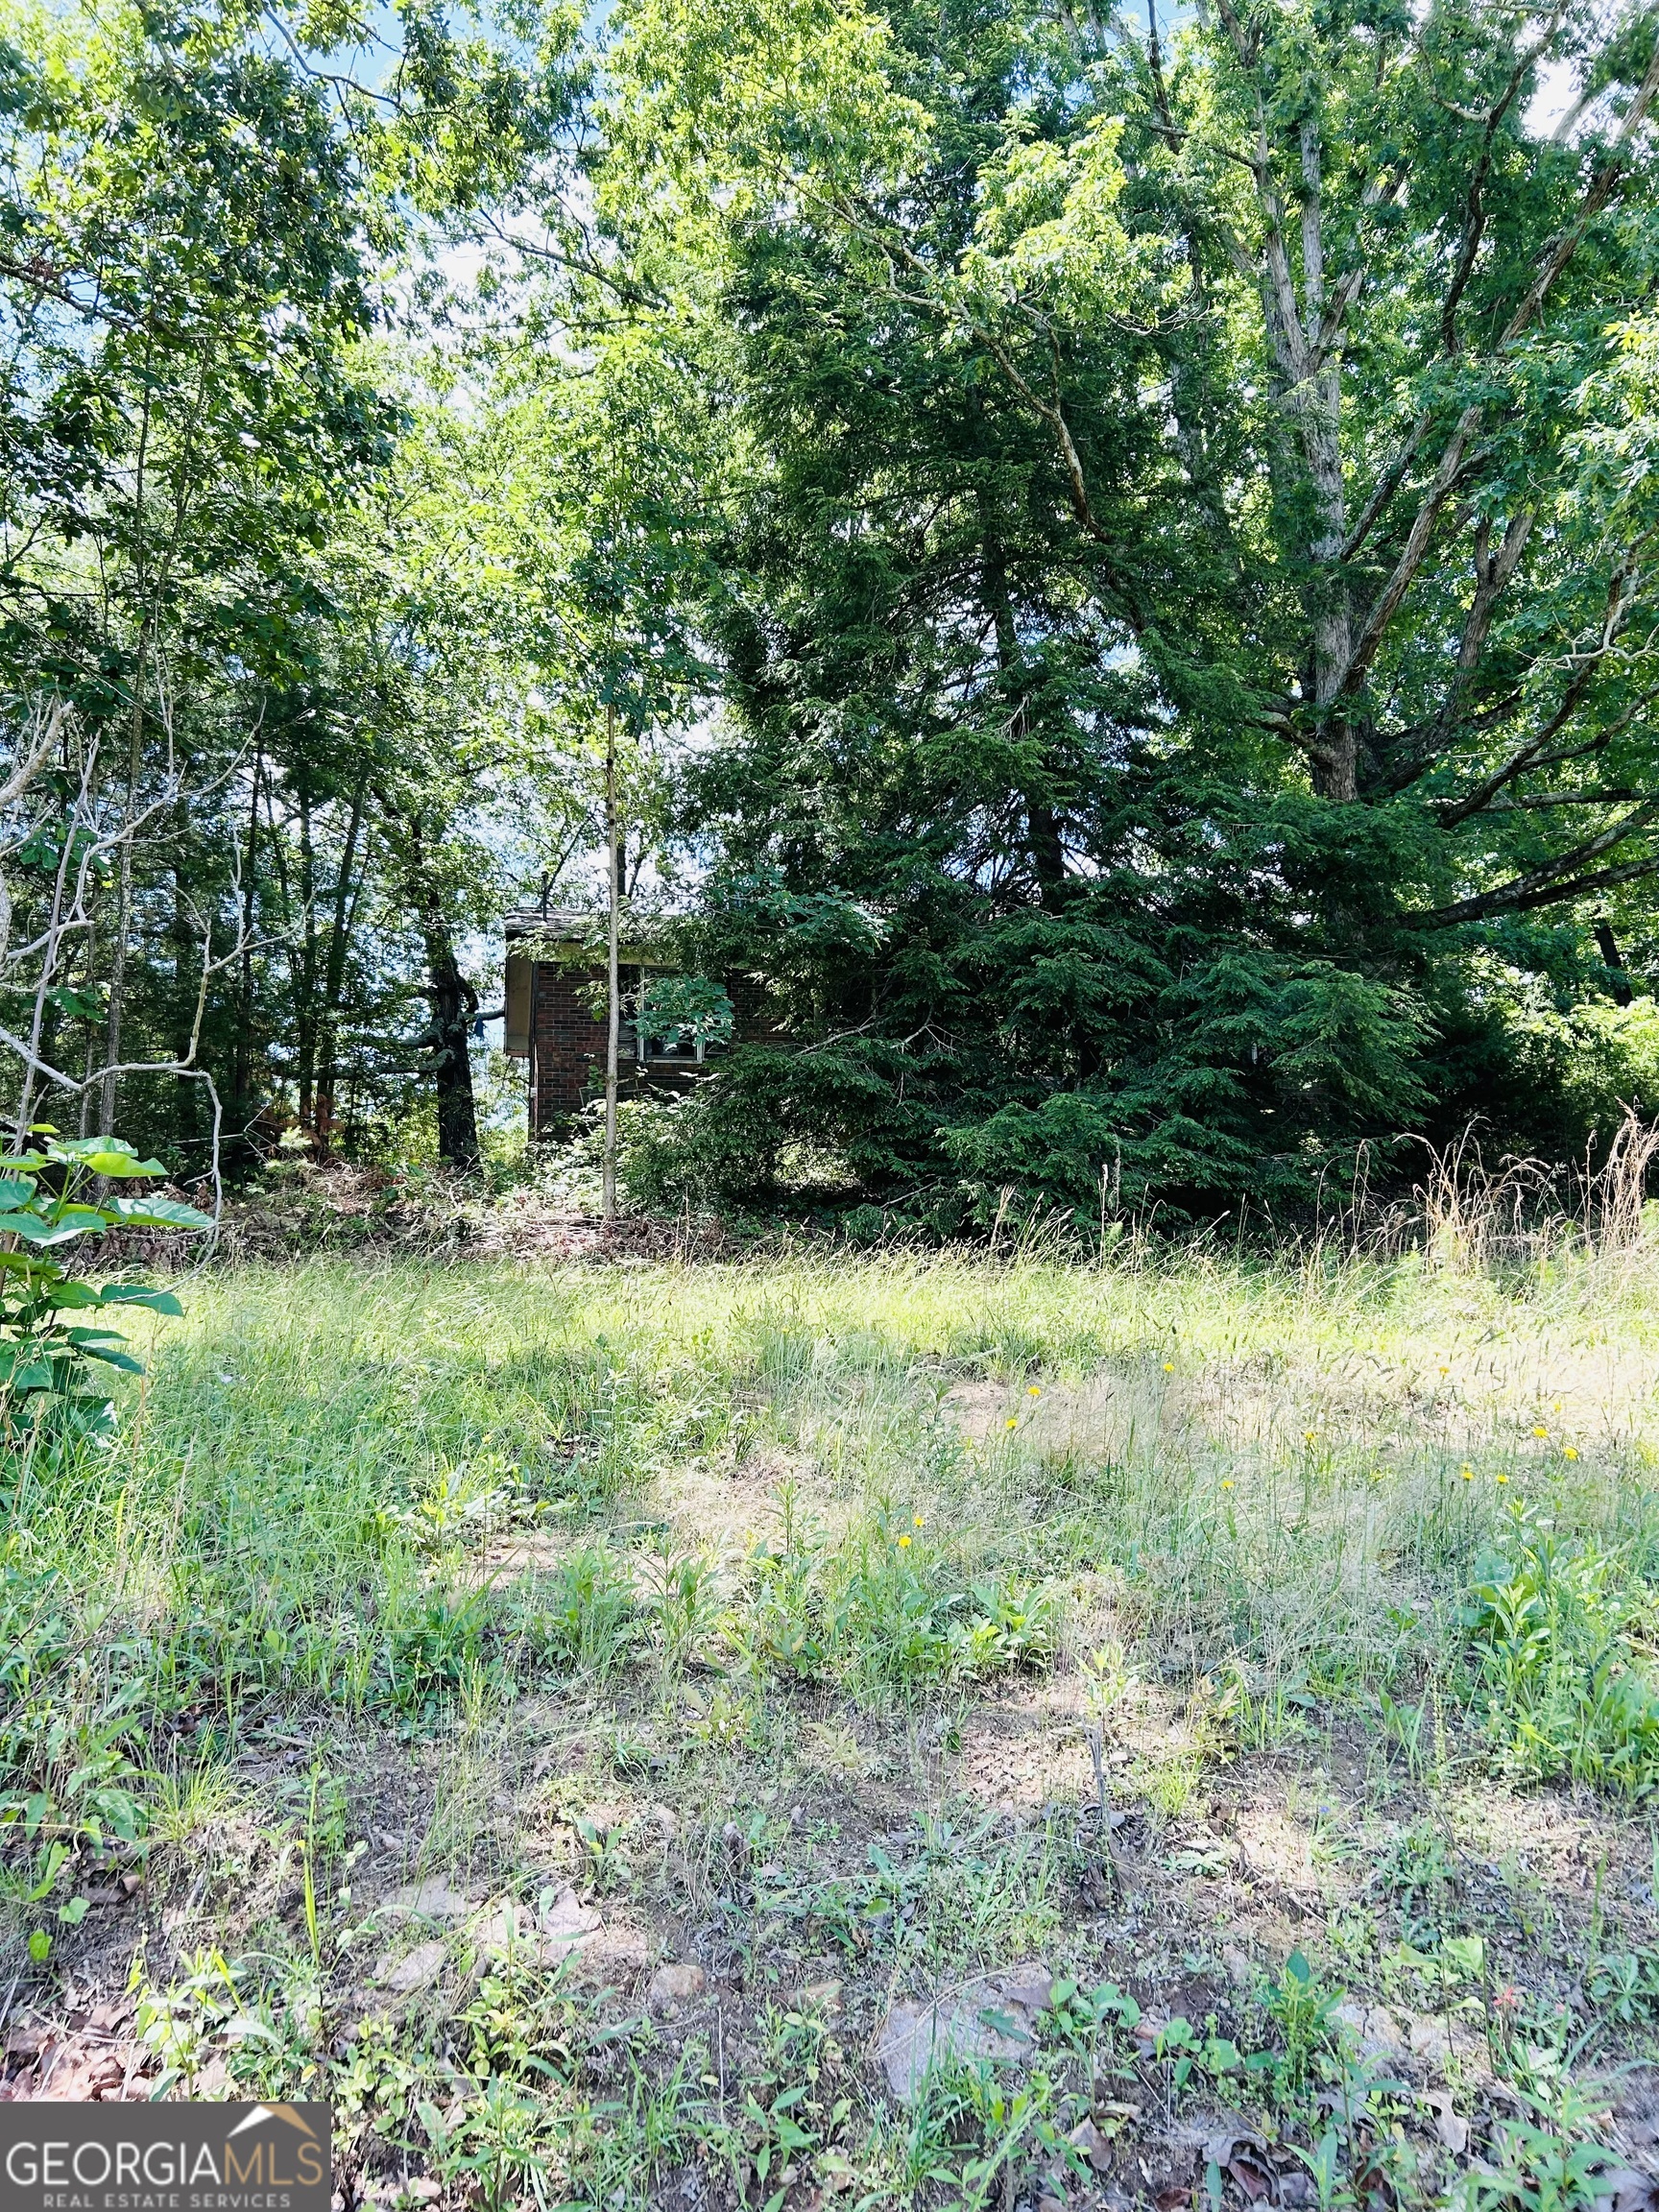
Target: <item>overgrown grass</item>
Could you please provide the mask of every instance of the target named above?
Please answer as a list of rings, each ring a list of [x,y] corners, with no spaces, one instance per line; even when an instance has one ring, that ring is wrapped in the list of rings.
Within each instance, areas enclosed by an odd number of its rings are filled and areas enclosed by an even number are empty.
[[[597,2201],[635,2154],[652,2174],[715,2148],[755,2203],[770,2201],[773,2171],[834,2173],[853,2125],[827,2087],[785,2104],[796,2077],[836,2076],[826,2024],[783,2000],[749,2036],[740,2091],[612,2033],[565,1984],[474,1983],[444,2057],[328,2010],[355,1954],[352,1853],[371,1848],[334,1743],[384,1743],[439,1774],[420,1866],[491,1862],[493,1881],[537,1887],[491,1834],[493,1791],[576,1789],[512,1761],[517,1713],[549,1695],[622,1786],[688,1761],[722,1800],[681,1840],[682,1925],[762,1988],[779,1929],[894,1988],[920,1987],[1061,1944],[1078,1894],[1121,1909],[1097,1820],[1132,1802],[1149,1843],[1191,1817],[1218,1758],[1282,1753],[1347,1718],[1410,1789],[1446,1794],[1455,1769],[1529,1787],[1560,1777],[1638,1808],[1658,1794],[1659,1261],[1556,1257],[1507,1279],[1407,1261],[1260,1264],[1199,1252],[1153,1263],[819,1255],[697,1266],[299,1266],[204,1277],[187,1289],[187,1320],[156,1329],[114,1447],[13,1462],[1,1477],[0,1798],[11,1926],[43,1978],[74,1938],[68,1873],[111,1838],[160,1856],[225,1827],[273,1742],[301,1762],[259,1815],[301,1917],[247,1952],[147,1984],[142,2032],[183,2084],[251,2018],[234,2080],[260,2096],[303,2087],[332,2036],[331,2091],[366,2126],[421,2126],[435,2170],[494,2200]],[[982,1805],[928,1801],[904,1840],[803,1826],[802,1774],[860,1776],[871,1730],[898,1731],[921,1773],[1017,1683],[1045,1683],[1097,1760],[1086,1804],[1005,1833]],[[990,2078],[959,2080],[860,2139],[857,2169],[873,2197],[998,2189],[1079,2120],[1073,2079],[1053,2067],[998,2107]],[[1337,1986],[1280,1963],[1253,1999],[1261,2066],[1212,2022],[1144,2057],[1122,2006],[1100,1998],[1088,2032],[1185,2095],[1315,2097]],[[1404,1824],[1365,1911],[1398,1916],[1398,1986],[1466,1971],[1473,1937],[1441,1927],[1456,1886],[1436,1827]],[[640,1900],[652,1831],[580,1809],[577,1873],[593,1898]],[[1599,1933],[1580,1980],[1608,2024],[1651,2018],[1659,1965]],[[1167,1697],[1166,1724],[1108,1755],[1131,1704]],[[1328,1959],[1366,1958],[1371,1922],[1333,1925]],[[1552,2154],[1515,2131],[1490,2150],[1517,2172]],[[1227,1859],[1201,1834],[1187,1871],[1207,1881]]]
[[[157,1719],[207,1703],[227,1739],[262,1703],[307,1701],[420,1723],[479,1668],[600,1671],[649,1646],[670,1665],[716,1652],[803,1680],[842,1679],[874,1696],[1046,1663],[1078,1572],[1116,1582],[1141,1632],[1261,1696],[1389,1694],[1425,1666],[1455,1673],[1460,1605],[1492,1724],[1515,1755],[1641,1792],[1659,1780],[1659,1727],[1633,1644],[1659,1559],[1659,1496],[1649,1384],[1659,1361],[1659,1294],[1641,1277],[1604,1303],[1592,1269],[1503,1285],[1404,1263],[1286,1270],[1207,1262],[1119,1271],[941,1257],[621,1271],[305,1267],[199,1283],[186,1324],[156,1332],[152,1369],[115,1449],[15,1466],[6,1505],[6,1786],[52,1797],[54,1816],[127,1820],[107,1794]],[[673,1507],[688,1469],[736,1468],[757,1522],[750,1530],[687,1528]],[[551,1584],[516,1580],[513,1538],[552,1538],[565,1554]],[[1549,1751],[1579,1705],[1606,1758]]]

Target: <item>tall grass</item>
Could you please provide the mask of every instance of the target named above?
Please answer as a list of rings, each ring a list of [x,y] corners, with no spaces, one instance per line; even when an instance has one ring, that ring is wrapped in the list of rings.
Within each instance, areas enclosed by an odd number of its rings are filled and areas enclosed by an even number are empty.
[[[1207,1249],[1088,1264],[1040,1255],[803,1255],[701,1266],[301,1265],[204,1278],[184,1322],[158,1327],[114,1449],[13,1465],[0,1491],[5,1570],[0,1791],[108,1825],[143,1817],[160,1728],[183,1714],[230,1741],[252,1715],[313,1701],[420,1727],[483,1668],[611,1668],[650,1644],[713,1638],[751,1659],[817,1638],[824,1667],[868,1695],[942,1681],[1040,1594],[1041,1635],[1009,1628],[1011,1664],[1049,1655],[1057,1607],[1085,1644],[1103,1607],[1158,1666],[1231,1683],[1246,1698],[1369,1694],[1448,1670],[1468,1640],[1457,1608],[1536,1527],[1606,1562],[1609,1616],[1659,1574],[1659,1261],[1633,1214],[1604,1239],[1557,1240],[1505,1270],[1468,1237],[1378,1258],[1326,1245],[1274,1263]],[[777,1534],[784,1490],[819,1527],[819,1579],[791,1624]],[[657,1558],[708,1599],[684,1630],[646,1588]]]

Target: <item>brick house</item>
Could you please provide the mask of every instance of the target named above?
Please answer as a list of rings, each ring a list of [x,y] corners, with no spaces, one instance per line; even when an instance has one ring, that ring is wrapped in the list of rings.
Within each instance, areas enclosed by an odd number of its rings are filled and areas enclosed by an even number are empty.
[[[505,967],[504,1049],[509,1057],[526,1062],[530,1135],[556,1135],[590,1099],[603,1094],[607,1032],[605,995],[607,965],[601,924],[590,914],[532,908],[504,917]],[[641,984],[653,974],[676,974],[676,964],[645,943],[624,940],[620,951],[623,1008],[619,1041],[619,1088],[624,1096],[649,1083],[654,1088],[680,1088],[696,1079],[706,1057],[702,1039],[643,1036],[626,1010],[637,1002]]]

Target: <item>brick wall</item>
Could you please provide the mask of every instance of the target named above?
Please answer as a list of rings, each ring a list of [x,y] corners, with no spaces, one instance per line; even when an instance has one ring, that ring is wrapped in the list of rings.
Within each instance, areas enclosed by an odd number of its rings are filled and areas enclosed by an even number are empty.
[[[529,992],[533,1133],[559,1137],[582,1107],[603,1093],[607,1028],[605,1017],[592,1011],[594,985],[600,986],[598,1003],[603,1004],[603,966],[552,961],[531,963]],[[736,1036],[754,1038],[773,1034],[764,989],[749,978],[737,978],[731,985]],[[701,1069],[653,1061],[650,1077],[653,1088],[678,1090],[697,1080]],[[619,1087],[624,1096],[637,1085],[637,1071],[631,1045],[627,1045],[619,1072]]]
[[[588,988],[603,978],[603,971],[562,962],[537,962],[532,966],[531,1005],[532,1066],[534,1089],[533,1126],[537,1131],[555,1134],[596,1091],[603,1090],[607,1022],[585,1002]]]

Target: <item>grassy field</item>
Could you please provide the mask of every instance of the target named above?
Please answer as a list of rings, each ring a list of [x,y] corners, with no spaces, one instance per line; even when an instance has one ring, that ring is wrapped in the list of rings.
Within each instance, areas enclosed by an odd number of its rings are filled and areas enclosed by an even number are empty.
[[[157,1322],[114,1448],[1,1470],[0,2095],[329,2097],[346,2202],[718,2206],[1190,2204],[1641,2206],[1659,2157],[1659,1263],[1638,1249],[1493,1273],[1325,1257],[1299,1268],[1193,1256],[1103,1267],[951,1256],[548,1266],[325,1263],[222,1272],[186,1287],[187,1319]]]

